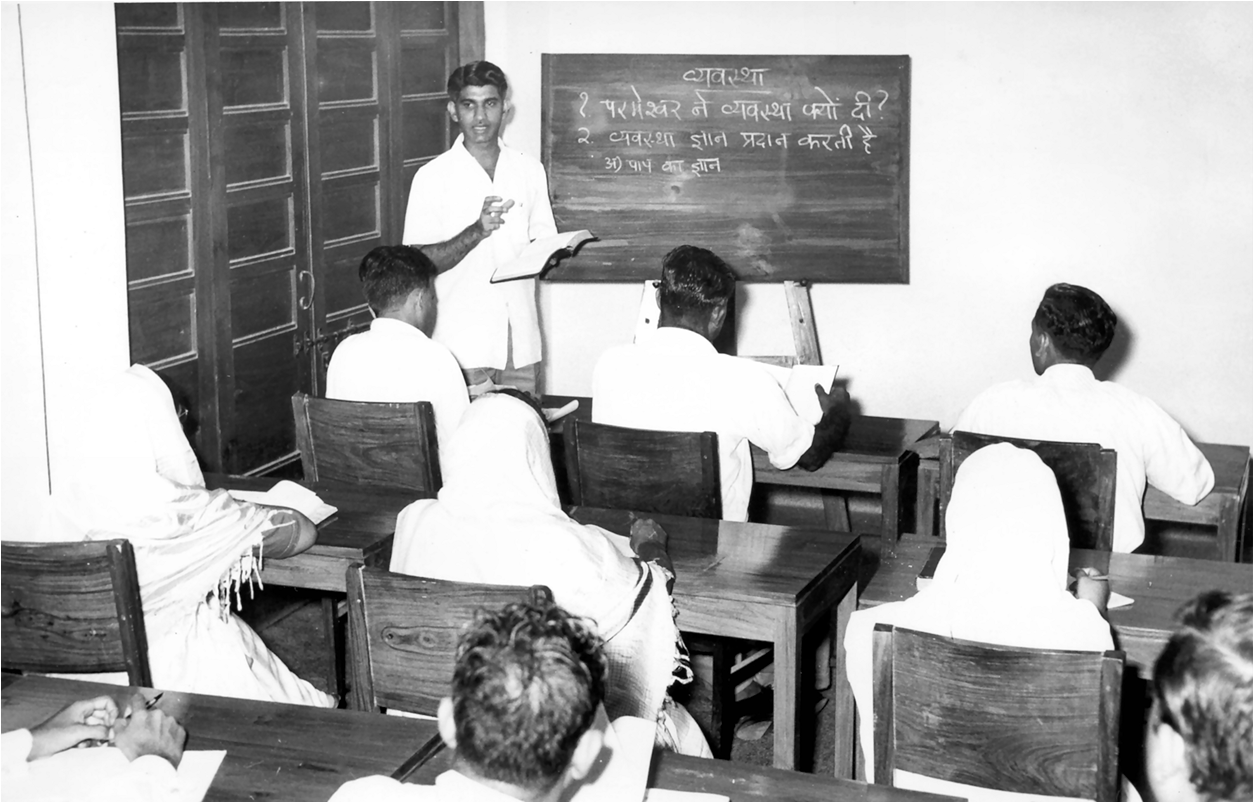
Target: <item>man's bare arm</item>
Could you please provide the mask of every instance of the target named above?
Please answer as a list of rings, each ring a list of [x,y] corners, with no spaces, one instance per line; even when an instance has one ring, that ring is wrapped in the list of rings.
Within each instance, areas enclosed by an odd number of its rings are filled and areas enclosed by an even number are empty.
[[[449,270],[461,262],[475,247],[503,224],[503,216],[514,204],[513,200],[505,201],[497,196],[485,197],[479,218],[452,238],[443,242],[430,244],[411,244],[423,252],[435,265],[439,274]]]

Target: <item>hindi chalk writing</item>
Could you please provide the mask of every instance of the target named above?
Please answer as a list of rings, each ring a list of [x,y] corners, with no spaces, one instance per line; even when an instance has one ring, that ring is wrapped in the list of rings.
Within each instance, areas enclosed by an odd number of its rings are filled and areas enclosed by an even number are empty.
[[[909,97],[909,57],[861,56],[729,56],[548,54],[544,56],[544,153],[559,226],[576,229],[590,224],[587,213],[611,209],[625,232],[605,232],[602,240],[553,272],[553,278],[615,248],[631,254],[629,271],[647,269],[634,264],[637,257],[663,246],[632,241],[631,232],[675,231],[678,237],[707,233],[706,244],[735,243],[745,252],[746,279],[830,277],[864,281],[906,281],[905,242]],[[637,278],[634,274],[609,275],[622,267],[607,258],[597,279]]]

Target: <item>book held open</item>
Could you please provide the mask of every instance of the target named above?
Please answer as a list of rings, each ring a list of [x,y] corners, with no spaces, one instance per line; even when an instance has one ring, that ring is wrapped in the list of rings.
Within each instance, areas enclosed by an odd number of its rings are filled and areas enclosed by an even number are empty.
[[[489,281],[496,283],[518,279],[537,277],[544,271],[553,257],[563,252],[574,253],[584,242],[597,239],[588,229],[572,232],[565,232],[533,241],[512,261],[497,268]]]

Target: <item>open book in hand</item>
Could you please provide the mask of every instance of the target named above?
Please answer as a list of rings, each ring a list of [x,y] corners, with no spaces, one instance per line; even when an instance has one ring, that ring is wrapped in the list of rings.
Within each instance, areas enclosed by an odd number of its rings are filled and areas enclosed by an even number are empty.
[[[497,268],[490,279],[492,283],[539,276],[549,265],[552,258],[564,252],[573,253],[586,241],[597,239],[589,230],[561,233],[533,241],[514,260]]]
[[[282,480],[268,491],[229,490],[230,495],[237,500],[266,505],[294,509],[308,517],[316,526],[337,512],[337,508],[324,502],[316,493],[290,480]]]
[[[817,425],[822,417],[822,410],[814,387],[817,383],[826,391],[830,390],[840,366],[802,365],[783,367],[767,363],[758,363],[772,375],[780,385],[798,416],[812,425]]]

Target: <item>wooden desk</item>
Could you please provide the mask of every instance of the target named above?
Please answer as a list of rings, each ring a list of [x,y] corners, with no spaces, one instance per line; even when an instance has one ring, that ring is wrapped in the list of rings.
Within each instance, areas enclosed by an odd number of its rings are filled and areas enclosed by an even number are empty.
[[[792,770],[800,762],[803,721],[798,715],[804,672],[803,637],[818,624],[831,626],[838,651],[833,681],[836,690],[832,714],[837,724],[852,721],[853,705],[845,675],[843,648],[845,626],[856,605],[860,547],[858,536],[771,525],[647,514],[668,531],[670,553],[677,577],[674,589],[681,630],[709,635],[771,642],[775,649],[774,730],[774,766]],[[622,534],[629,533],[630,521],[628,512],[582,507],[571,510],[574,519]],[[835,776],[852,777],[852,729],[836,727]]]
[[[826,778],[806,773],[755,766],[737,762],[697,758],[655,749],[647,784],[651,788],[724,795],[735,801],[896,801],[915,800],[926,801],[958,799],[843,779]],[[451,767],[452,751],[442,751],[419,769],[411,778],[413,783],[432,784],[438,775]]]
[[[1249,447],[1219,444],[1197,443],[1198,447],[1213,468],[1215,484],[1211,492],[1194,507],[1180,503],[1151,485],[1147,485],[1143,503],[1143,512],[1146,520],[1212,527],[1216,529],[1218,554],[1223,561],[1239,561],[1238,548],[1250,534],[1242,531],[1248,513],[1242,515],[1249,503],[1251,483],[1251,456]],[[917,532],[928,534],[937,532],[935,513],[939,490],[939,461],[934,457],[922,457],[919,462],[918,497],[916,508],[919,512]]]
[[[1109,620],[1116,635],[1118,647],[1127,653],[1127,665],[1149,679],[1154,661],[1176,627],[1175,614],[1180,607],[1203,590],[1218,589],[1238,593],[1250,593],[1254,582],[1248,565],[1193,559],[1072,549],[1070,561],[1071,570],[1089,565],[1109,575],[1111,590],[1135,599],[1131,606],[1109,611]],[[933,546],[945,543],[938,537],[909,534],[902,537],[897,557],[881,564],[859,599],[859,608],[866,608],[911,597],[916,593],[915,581]]]
[[[227,754],[209,790],[206,800],[249,800],[326,801],[340,785],[352,779],[375,774],[389,775],[428,740],[439,738],[435,721],[167,691],[158,706],[178,719],[188,733],[187,750],[227,750]],[[109,693],[123,706],[134,689],[33,675],[23,676],[3,675],[2,731],[37,725],[69,702]]]
[[[904,527],[910,527],[907,511],[914,501],[918,456],[908,449],[913,443],[939,433],[938,421],[859,416],[854,418],[844,445],[818,470],[811,473],[798,468],[779,470],[771,465],[765,452],[753,446],[754,482],[768,485],[793,486],[878,494],[882,498],[881,555],[887,558],[894,555],[898,538]],[[849,529],[842,506],[834,509],[833,500],[824,499],[828,527],[835,529]]]
[[[811,473],[797,468],[785,470],[775,469],[764,451],[751,446],[754,468],[754,482],[765,485],[788,486],[880,494],[882,507],[881,552],[891,557],[898,536],[902,530],[906,511],[913,500],[918,456],[908,449],[913,443],[939,433],[938,421],[859,416],[854,418],[842,449],[834,453],[825,465]],[[571,415],[582,421],[592,421],[592,400],[586,397],[552,395],[544,397],[544,407],[559,407],[571,400],[578,399],[581,406]],[[825,496],[824,503],[829,529],[848,532],[849,526],[843,504]],[[560,431],[554,434],[555,455],[560,455]]]

